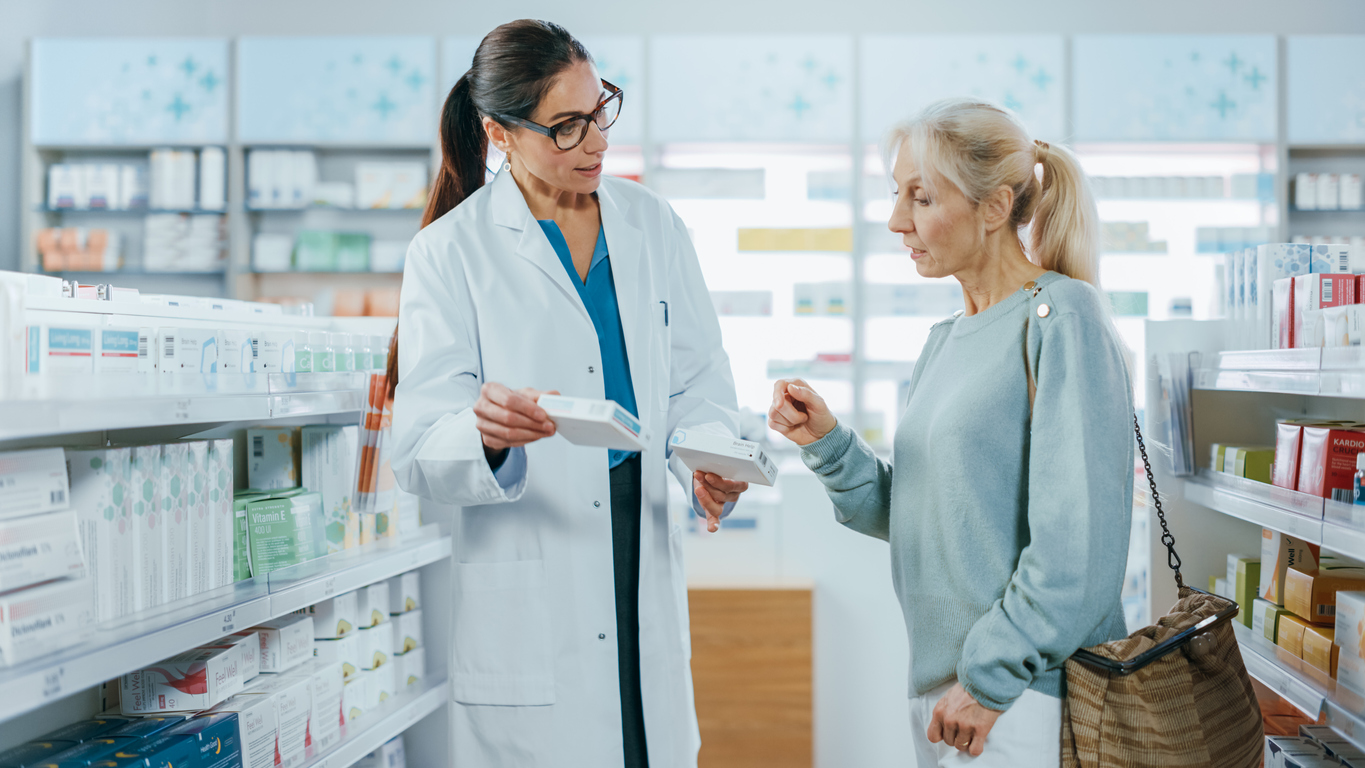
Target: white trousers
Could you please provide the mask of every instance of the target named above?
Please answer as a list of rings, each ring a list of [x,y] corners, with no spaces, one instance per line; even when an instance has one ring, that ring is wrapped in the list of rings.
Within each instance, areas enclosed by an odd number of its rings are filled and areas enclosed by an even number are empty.
[[[936,704],[956,683],[949,682],[924,695],[910,699],[910,715],[917,768],[1059,768],[1060,758],[1061,700],[1029,689],[998,719],[987,737],[983,753],[978,758],[942,742],[935,744],[928,740],[927,733]]]

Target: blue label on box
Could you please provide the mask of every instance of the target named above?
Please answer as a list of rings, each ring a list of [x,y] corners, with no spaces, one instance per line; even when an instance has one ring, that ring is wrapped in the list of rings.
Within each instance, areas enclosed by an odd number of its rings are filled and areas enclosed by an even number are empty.
[[[129,750],[131,754],[145,759],[147,768],[182,768],[182,766],[194,766],[199,760],[199,743],[195,737],[188,735],[159,735],[139,743],[135,749]]]
[[[156,716],[136,718],[118,726],[108,732],[107,737],[112,738],[124,737],[133,738],[146,738],[159,733],[185,721],[185,716],[169,715],[171,716]]]
[[[77,742],[67,741],[44,740],[19,745],[0,753],[0,766],[23,766],[35,764],[47,758],[77,746]]]
[[[40,336],[41,329],[40,326],[29,326],[27,337],[27,373],[40,373],[40,349],[41,345]]]
[[[617,422],[627,429],[633,434],[638,436],[640,432],[640,423],[626,410],[618,406],[614,415]]]
[[[92,332],[87,329],[50,328],[48,339],[49,355],[80,355],[89,356],[92,351]]]
[[[198,751],[198,759],[197,768],[238,768],[241,762],[236,713],[220,713],[196,717],[174,727],[165,733],[169,735],[185,735],[193,737]]]
[[[104,330],[101,334],[101,351],[103,355],[128,356],[136,357],[139,346],[139,335],[137,331],[122,331]]]
[[[134,743],[135,739],[127,738],[96,738],[84,742],[73,748],[53,756],[50,761],[63,768],[69,765],[83,767],[103,758],[124,747]]]
[[[112,718],[98,718],[76,722],[44,735],[43,740],[48,741],[68,741],[80,743],[95,738],[103,736],[109,732],[129,722],[128,718],[114,717]]]

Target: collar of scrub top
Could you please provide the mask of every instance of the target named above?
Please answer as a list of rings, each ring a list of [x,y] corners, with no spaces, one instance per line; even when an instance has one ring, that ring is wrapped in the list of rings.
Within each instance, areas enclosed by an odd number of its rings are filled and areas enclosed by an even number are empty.
[[[610,246],[611,259],[620,317],[628,358],[632,360],[648,360],[652,314],[654,303],[641,296],[643,272],[643,234],[631,217],[631,206],[628,201],[611,193],[611,179],[604,178],[597,191],[602,232]],[[519,232],[516,256],[528,260],[556,285],[595,335],[595,327],[567,271],[531,211],[510,172],[502,171],[493,180],[490,191],[493,222],[496,226]],[[637,405],[648,402],[643,387],[645,376],[632,377]]]

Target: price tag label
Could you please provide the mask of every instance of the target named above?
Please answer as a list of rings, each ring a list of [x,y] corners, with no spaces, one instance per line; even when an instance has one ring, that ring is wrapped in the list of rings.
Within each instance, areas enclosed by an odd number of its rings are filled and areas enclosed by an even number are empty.
[[[58,666],[58,668],[43,675],[41,694],[42,700],[50,700],[59,697],[63,691],[64,668]]]
[[[235,631],[235,609],[234,609],[222,615],[222,626],[221,630],[223,634],[228,634]]]
[[[324,581],[322,595],[324,599],[332,596],[336,593],[336,577],[330,577]]]
[[[277,401],[279,413],[283,414],[292,412],[292,395],[281,395]]]
[[[185,399],[176,401],[173,413],[173,419],[179,421],[188,421],[190,418],[191,399]]]

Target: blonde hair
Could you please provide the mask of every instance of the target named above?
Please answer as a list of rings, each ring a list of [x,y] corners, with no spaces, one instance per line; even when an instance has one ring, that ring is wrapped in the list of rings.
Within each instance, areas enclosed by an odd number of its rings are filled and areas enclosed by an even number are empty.
[[[1073,152],[1031,139],[1022,123],[1012,112],[987,102],[965,99],[949,99],[932,104],[911,120],[893,127],[882,150],[888,169],[901,145],[907,144],[926,187],[933,192],[932,170],[957,187],[974,206],[1002,185],[1011,188],[1014,198],[1010,222],[1017,230],[1028,227],[1028,246],[1019,240],[1030,260],[1039,266],[1099,287],[1098,240],[1098,216],[1088,182]],[[1042,165],[1041,182],[1033,168]]]

